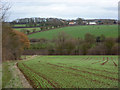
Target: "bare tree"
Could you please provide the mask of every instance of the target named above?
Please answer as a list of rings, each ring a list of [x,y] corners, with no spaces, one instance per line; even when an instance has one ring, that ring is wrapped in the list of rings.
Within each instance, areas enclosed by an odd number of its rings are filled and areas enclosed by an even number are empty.
[[[8,12],[11,7],[10,3],[6,2],[3,2],[0,0],[0,16],[1,14],[0,19],[1,22],[5,22],[8,16],[7,17],[8,13]]]

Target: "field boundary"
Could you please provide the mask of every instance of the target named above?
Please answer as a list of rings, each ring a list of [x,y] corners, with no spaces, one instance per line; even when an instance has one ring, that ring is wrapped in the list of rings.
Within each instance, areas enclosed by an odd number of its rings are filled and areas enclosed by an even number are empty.
[[[30,68],[24,64],[22,63],[23,66],[27,69],[39,76],[41,77],[49,83],[53,88],[60,88],[60,87],[57,82],[53,81],[54,80],[50,81],[52,80],[45,77],[45,76],[41,74],[34,71]],[[26,77],[28,76],[24,75],[27,79],[29,82],[31,80],[28,80],[30,79]],[[35,86],[32,84],[31,85],[35,88],[38,86]],[[23,75],[24,73],[20,68],[21,72],[23,72]],[[38,80],[38,82],[39,82],[39,81]],[[30,82],[30,83],[31,83],[32,82]],[[56,86],[57,86],[58,87],[56,87]],[[41,86],[41,88],[42,88],[42,87]]]
[[[25,76],[24,75],[18,67],[18,63],[16,62],[14,67],[15,67],[17,72],[18,72],[20,78],[23,86],[25,88],[33,88],[29,83]]]

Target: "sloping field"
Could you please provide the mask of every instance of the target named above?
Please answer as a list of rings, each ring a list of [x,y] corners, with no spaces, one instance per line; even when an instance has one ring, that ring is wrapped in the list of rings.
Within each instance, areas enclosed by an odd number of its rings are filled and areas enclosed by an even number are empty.
[[[84,36],[86,33],[90,33],[96,36],[100,36],[102,34],[106,36],[107,37],[117,37],[118,35],[118,26],[116,25],[91,25],[89,26],[72,26],[61,28],[51,30],[43,32],[41,32],[35,33],[27,36],[30,38],[41,38],[52,39],[52,38],[57,36],[59,32],[63,31],[72,36],[72,37],[76,37],[77,39],[77,37],[84,38]]]
[[[118,56],[36,56],[30,60],[18,62],[18,66],[30,83],[34,88],[117,88],[119,80],[118,79]]]
[[[17,31],[26,30],[30,30],[28,31],[33,32],[33,29],[37,30],[35,31],[40,31],[40,28],[38,27],[34,27],[36,28],[14,28],[14,30],[19,30]]]

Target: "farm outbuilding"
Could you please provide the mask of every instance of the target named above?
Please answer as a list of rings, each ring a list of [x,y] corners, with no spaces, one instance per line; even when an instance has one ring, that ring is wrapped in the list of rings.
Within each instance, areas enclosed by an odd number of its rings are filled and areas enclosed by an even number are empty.
[[[96,25],[98,23],[94,22],[89,22],[89,25]]]
[[[75,22],[69,22],[69,25],[75,25],[77,23]]]

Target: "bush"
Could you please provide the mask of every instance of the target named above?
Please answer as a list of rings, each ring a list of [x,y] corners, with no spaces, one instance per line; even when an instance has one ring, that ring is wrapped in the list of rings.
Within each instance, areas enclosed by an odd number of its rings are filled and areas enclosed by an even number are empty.
[[[56,54],[64,55],[65,54],[71,54],[72,52],[75,48],[75,43],[76,43],[75,39],[71,37],[67,34],[64,32],[60,32],[55,40],[52,41],[55,41],[55,48]]]
[[[116,43],[116,45],[115,43],[111,50],[111,53],[114,55],[120,55],[120,50],[119,52],[120,48],[119,46],[120,44]]]
[[[36,33],[36,29],[32,29],[33,34],[35,31]]]
[[[85,34],[85,42],[92,44],[96,42],[96,40],[95,36],[89,33]]]
[[[115,45],[115,39],[113,38],[106,38],[105,42],[104,43],[105,46],[107,50],[107,53],[108,55],[111,54],[111,50],[114,45]]]
[[[104,44],[101,43],[97,45],[96,46],[89,49],[87,55],[106,55],[107,53],[107,52],[106,48]]]
[[[82,55],[86,55],[88,52],[88,51],[91,47],[92,46],[88,43],[84,42],[85,43],[82,43],[80,48]]]
[[[49,42],[47,45],[48,54],[51,55],[57,54],[55,52],[55,46],[56,48],[55,43]]]

